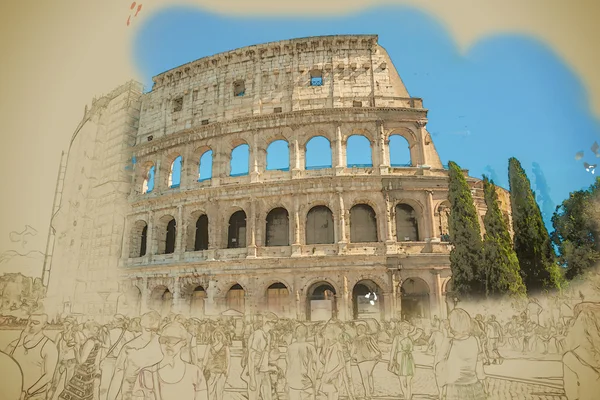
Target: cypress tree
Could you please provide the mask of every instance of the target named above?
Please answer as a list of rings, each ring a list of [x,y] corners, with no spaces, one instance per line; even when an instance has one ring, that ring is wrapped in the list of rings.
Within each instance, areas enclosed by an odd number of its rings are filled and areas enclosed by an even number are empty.
[[[462,171],[456,163],[449,161],[449,200],[451,207],[448,224],[449,228],[450,241],[452,248],[450,255],[453,294],[459,298],[464,299],[481,297],[485,295],[485,286],[482,279],[482,242],[478,216],[472,197],[470,188]]]
[[[527,292],[521,277],[518,258],[513,248],[509,231],[500,208],[495,184],[484,175],[483,179],[485,198],[487,209],[484,219],[485,232],[484,237],[484,267],[486,279],[486,295],[494,297],[503,295],[522,296]]]
[[[547,290],[560,289],[563,281],[563,277],[556,260],[556,255],[548,232],[544,224],[539,206],[536,201],[528,178],[519,161],[514,157],[509,159],[509,167],[508,171],[514,235],[514,249],[519,262],[522,279],[529,294]]]

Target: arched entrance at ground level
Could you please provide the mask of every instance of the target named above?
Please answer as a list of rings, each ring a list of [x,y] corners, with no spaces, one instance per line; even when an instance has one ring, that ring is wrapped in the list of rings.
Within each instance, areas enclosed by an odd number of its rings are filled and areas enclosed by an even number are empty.
[[[173,302],[173,296],[171,292],[165,286],[161,286],[154,289],[151,294],[150,304],[149,308],[156,311],[164,317],[171,313]]]
[[[336,292],[332,285],[326,282],[319,282],[312,285],[307,292],[307,320],[312,321],[326,321],[332,318],[337,318],[337,309]]]
[[[138,317],[141,313],[141,293],[139,287],[133,286],[128,289],[118,297],[117,302],[117,314],[119,314],[130,317]]]
[[[373,318],[379,320],[383,320],[383,296],[381,290],[377,284],[369,280],[362,280],[355,285],[352,292],[353,316],[354,319],[360,319]]]
[[[402,282],[400,291],[401,293],[401,312],[403,320],[410,320],[416,318],[430,318],[430,294],[428,285],[422,278],[408,278]]]
[[[290,293],[287,287],[282,283],[278,282],[269,286],[266,293],[267,310],[281,317],[289,315],[290,309]]]
[[[226,298],[226,310],[235,310],[244,314],[245,310],[245,291],[240,284],[236,284],[231,287],[227,293]]]
[[[194,290],[191,295],[190,304],[190,317],[202,318],[205,313],[205,300],[207,296],[205,289],[201,286],[197,286]]]

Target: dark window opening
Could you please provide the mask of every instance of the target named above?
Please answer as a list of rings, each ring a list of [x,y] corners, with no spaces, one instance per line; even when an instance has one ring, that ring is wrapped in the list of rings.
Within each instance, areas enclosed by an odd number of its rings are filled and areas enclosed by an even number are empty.
[[[173,112],[177,112],[182,111],[183,107],[183,97],[179,97],[173,101]]]
[[[281,113],[282,111],[282,107],[275,107],[274,109],[274,113]]]
[[[209,121],[210,120],[206,119],[201,121],[201,125],[208,125]]]
[[[145,256],[147,249],[147,224],[142,230],[141,236],[140,257]]]
[[[228,248],[242,248],[246,247],[246,215],[244,211],[241,210],[234,213],[230,218],[229,222],[228,243]]]
[[[170,254],[174,253],[175,249],[176,231],[176,222],[174,219],[168,222],[167,228],[165,248],[165,254]]]
[[[363,103],[362,105],[362,101],[353,101],[353,107],[362,107]]]
[[[310,73],[311,80],[310,82],[311,86],[321,86],[323,85],[323,81],[322,72],[319,70],[312,70]]]
[[[206,215],[201,215],[198,219],[196,223],[195,242],[194,247],[194,251],[207,250],[209,242],[208,237],[208,219]]]

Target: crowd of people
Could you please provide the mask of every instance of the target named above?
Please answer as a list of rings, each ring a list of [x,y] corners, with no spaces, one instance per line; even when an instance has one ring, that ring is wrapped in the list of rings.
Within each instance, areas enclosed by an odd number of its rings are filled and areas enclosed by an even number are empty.
[[[383,394],[376,381],[408,400],[414,398],[413,377],[420,373],[415,358],[417,352],[434,360],[426,368],[432,369],[439,398],[447,400],[482,400],[488,397],[489,385],[484,366],[502,363],[508,354],[530,353],[536,349],[562,355],[565,393],[568,399],[593,399],[600,387],[600,303],[582,302],[574,307],[572,318],[541,325],[535,314],[525,312],[501,322],[493,315],[472,317],[462,308],[454,308],[445,319],[376,321],[370,320],[307,322],[267,315],[249,316],[242,321],[231,318],[192,318],[171,314],[164,317],[154,310],[132,319],[117,314],[107,325],[68,317],[59,321],[61,329],[53,341],[47,333],[48,317],[43,314],[31,314],[24,331],[0,355],[0,366],[7,377],[0,397],[7,400],[27,399],[36,400],[143,400],[223,400],[234,369],[245,386],[247,400],[279,400],[282,395],[291,400],[324,398],[337,400],[341,395],[353,400],[360,398],[370,400]]]

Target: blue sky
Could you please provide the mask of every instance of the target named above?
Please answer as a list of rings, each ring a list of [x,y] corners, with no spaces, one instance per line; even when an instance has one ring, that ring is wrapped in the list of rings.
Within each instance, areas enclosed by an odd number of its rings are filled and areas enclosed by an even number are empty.
[[[152,86],[151,77],[164,71],[205,56],[250,45],[305,36],[344,34],[379,34],[379,44],[386,48],[411,96],[423,98],[424,106],[429,109],[427,128],[445,165],[450,160],[469,170],[471,176],[479,177],[487,173],[498,185],[508,188],[508,157],[517,157],[527,172],[548,226],[553,210],[571,191],[587,188],[596,177],[584,169],[583,161],[593,164],[599,161],[590,149],[594,141],[600,141],[600,121],[592,115],[586,90],[578,76],[548,46],[534,38],[508,33],[484,38],[464,53],[460,52],[450,34],[437,19],[417,9],[397,6],[385,6],[342,17],[299,18],[281,17],[227,17],[188,7],[174,7],[153,15],[140,27],[134,42],[133,53],[134,61],[147,88]],[[272,157],[271,162],[282,165],[287,153],[283,147],[278,147],[283,157]],[[349,151],[349,158],[361,159],[361,153]],[[584,158],[577,161],[574,154],[584,150]]]

